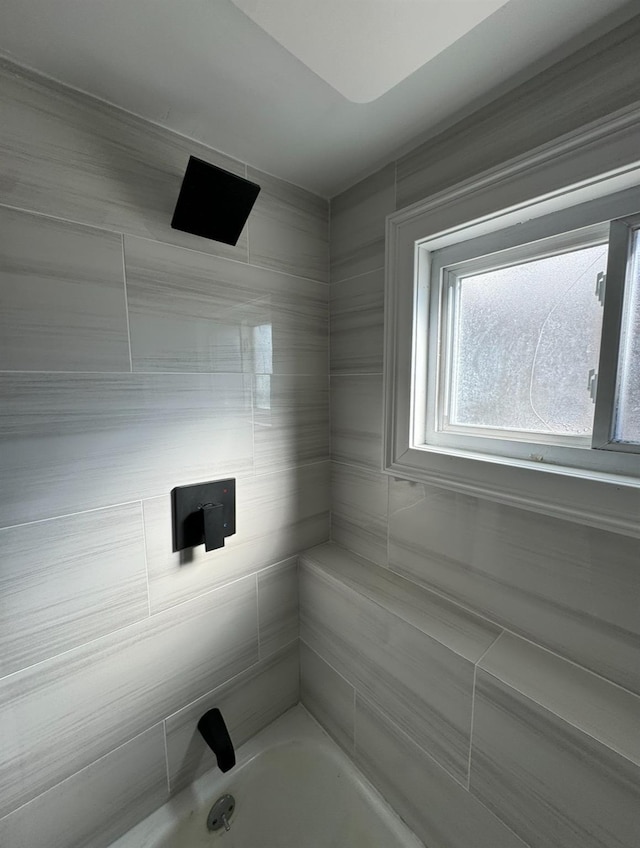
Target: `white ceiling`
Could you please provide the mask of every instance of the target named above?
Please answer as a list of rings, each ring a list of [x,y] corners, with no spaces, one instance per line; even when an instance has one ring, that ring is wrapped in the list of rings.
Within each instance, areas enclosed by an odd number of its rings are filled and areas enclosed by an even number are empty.
[[[510,0],[372,103],[351,103],[244,14],[231,0],[0,0],[0,54],[205,143],[271,173],[329,197],[415,143],[569,50],[612,27],[638,10],[638,0]],[[475,0],[441,0],[456,7]],[[423,0],[394,0],[399,5]],[[341,0],[348,5],[364,0]]]
[[[357,103],[366,103],[378,98],[441,52],[506,3],[508,0],[369,0],[245,0],[232,0],[237,7],[314,72],[350,101]]]

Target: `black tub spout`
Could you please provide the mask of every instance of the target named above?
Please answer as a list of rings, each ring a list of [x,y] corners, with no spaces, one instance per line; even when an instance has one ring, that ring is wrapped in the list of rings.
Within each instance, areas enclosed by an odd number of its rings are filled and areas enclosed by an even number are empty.
[[[227,772],[236,764],[235,751],[223,717],[219,709],[213,708],[205,713],[199,720],[197,727],[204,740],[216,756],[218,766],[222,772]]]

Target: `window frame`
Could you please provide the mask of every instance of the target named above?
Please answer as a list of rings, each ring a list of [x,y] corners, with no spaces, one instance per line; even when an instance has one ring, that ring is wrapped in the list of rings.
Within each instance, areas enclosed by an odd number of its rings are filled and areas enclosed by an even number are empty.
[[[442,349],[446,346],[442,338],[442,315],[446,312],[450,295],[449,287],[466,274],[456,272],[515,265],[555,253],[608,242],[610,227],[609,222],[593,224],[591,219],[610,212],[612,206],[608,203],[599,214],[597,208],[584,211],[582,215],[574,209],[572,214],[555,218],[555,225],[563,230],[530,243],[528,226],[521,227],[514,245],[498,252],[487,252],[487,242],[492,243],[492,236],[479,239],[477,247],[482,253],[481,257],[452,261],[451,252],[443,262],[437,250],[429,254],[429,266],[428,273],[431,292],[427,322],[428,346],[426,369],[416,369],[416,381],[424,379],[427,385],[426,407],[442,413],[448,383],[441,379],[443,360]],[[434,416],[425,416],[426,443],[436,446],[473,450],[514,458],[525,458],[533,453],[540,455],[544,449],[552,462],[567,465],[571,464],[570,450],[591,448],[591,436],[562,438],[554,435],[523,433],[520,437],[504,435],[501,439],[499,431],[489,434],[490,428],[483,428],[485,432],[472,433],[471,427],[440,429],[432,424]],[[640,189],[630,203],[640,204]],[[414,426],[415,439],[418,440],[418,427]],[[590,221],[586,226],[580,226],[581,220]]]
[[[606,220],[629,217],[640,208],[640,159],[640,108],[626,109],[490,171],[387,217],[384,387],[385,405],[383,470],[396,477],[434,485],[640,537],[640,476],[540,462],[435,446],[416,447],[412,409],[424,404],[425,382],[416,363],[426,362],[428,338],[415,332],[429,310],[429,255],[462,244],[473,250],[475,240],[492,234],[497,247],[515,232],[538,233],[543,238],[550,226],[579,208],[598,210],[593,223],[600,223],[612,195],[616,205]],[[623,291],[603,315],[604,335],[620,326]],[[596,408],[600,437],[604,420]],[[425,424],[417,417],[415,431]],[[609,361],[605,367],[618,367]]]

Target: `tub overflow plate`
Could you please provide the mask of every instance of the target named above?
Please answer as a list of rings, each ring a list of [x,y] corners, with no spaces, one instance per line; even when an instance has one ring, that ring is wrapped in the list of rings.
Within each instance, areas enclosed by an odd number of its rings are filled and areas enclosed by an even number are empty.
[[[208,815],[207,822],[207,827],[209,831],[216,831],[224,827],[226,831],[230,831],[230,820],[235,808],[235,800],[233,796],[229,794],[225,794],[216,800],[211,809]]]

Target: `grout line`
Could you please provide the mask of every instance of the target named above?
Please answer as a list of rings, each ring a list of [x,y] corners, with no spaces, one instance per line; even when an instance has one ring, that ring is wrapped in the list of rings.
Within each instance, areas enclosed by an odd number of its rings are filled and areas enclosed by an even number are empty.
[[[13,677],[34,669],[47,663],[51,663],[69,654],[89,648],[96,643],[102,640],[111,638],[142,625],[148,625],[152,620],[164,615],[169,615],[180,608],[208,597],[216,592],[224,590],[249,578],[256,575],[250,572],[249,574],[234,578],[211,589],[159,610],[146,618],[142,618],[97,636],[85,642],[80,643],[64,650],[57,654],[50,656],[0,677],[0,682],[4,683]]]
[[[352,747],[352,751],[355,756],[357,747],[357,723],[356,719],[357,715],[357,690],[355,686],[353,686],[353,730]]]
[[[285,654],[289,653],[293,647],[298,641],[297,636],[263,659],[259,659],[221,683],[190,701],[177,709],[164,718],[165,721],[181,712],[193,708],[196,703],[208,698],[220,690],[234,687],[240,679],[246,676],[251,677],[255,674],[260,673],[260,669],[267,669],[274,660],[284,658]]]
[[[128,738],[100,756],[45,789],[0,817],[0,823],[1,823],[17,812],[25,808],[45,795],[80,775],[87,770],[91,768],[120,750],[162,724],[164,724],[164,720],[161,720]]]
[[[611,741],[606,741],[576,722],[575,718],[569,718],[561,714],[539,700],[530,693],[524,691],[514,684],[506,681],[493,672],[484,668],[480,670],[500,684],[533,704],[541,711],[557,719],[605,748],[636,767],[640,766],[640,761],[619,748],[613,745]],[[636,693],[626,689],[618,684],[594,672],[543,647],[535,643],[530,642],[534,647],[547,652],[572,665],[584,672],[594,676],[611,686],[636,699],[640,706],[640,696]],[[506,633],[512,633],[505,630]]]
[[[430,761],[440,771],[448,778],[465,791],[468,791],[464,783],[450,772],[428,751],[401,727],[395,721],[383,708],[375,703],[371,698],[361,695],[363,702],[373,712],[381,717],[383,721],[389,724],[394,732],[406,740]]]
[[[149,573],[148,560],[147,537],[144,516],[144,509],[143,502],[139,501],[140,508],[140,512],[142,532],[145,564],[148,610],[149,618],[152,614],[151,607],[150,588]]]
[[[312,653],[324,663],[344,682],[355,691],[355,687],[353,683],[340,672],[327,660],[306,642],[304,638],[299,637],[299,642],[302,644]]]
[[[129,352],[129,356],[130,372],[133,372],[132,346],[128,294],[126,267],[125,252],[125,237],[123,233],[121,236],[122,260],[122,264],[124,288],[125,310]]]
[[[166,719],[163,719],[162,723],[163,731],[164,746],[165,758],[165,762],[167,785],[167,790],[169,797],[171,793],[170,767],[169,769],[168,742],[168,737],[166,725]]]
[[[258,661],[262,660],[262,652],[260,632],[260,614],[259,591],[259,582],[258,573],[256,572],[254,576],[255,581],[256,597],[256,615],[257,631],[258,653]]]
[[[118,236],[124,236],[198,254],[209,257],[214,260],[234,263],[244,266],[248,266],[269,273],[303,281],[309,283],[329,287],[330,283],[327,281],[292,273],[282,270],[258,264],[254,264],[247,261],[218,253],[209,252],[204,250],[170,241],[156,239],[133,232],[105,227],[28,208],[4,203],[0,203],[0,208],[4,208],[29,215],[46,218],[68,224],[86,230],[91,230]]]
[[[333,371],[329,373],[332,378],[351,377],[365,377],[384,376],[384,371],[378,371],[357,372],[347,371],[345,372],[341,371]],[[150,373],[156,373],[155,371]],[[191,373],[197,373],[196,371]],[[176,373],[174,372],[168,372],[171,373]]]
[[[141,502],[140,499],[110,504],[103,506],[95,507],[69,513],[65,513],[48,517],[20,523],[8,525],[0,528],[0,533],[6,530],[32,526],[32,525],[61,520],[87,514],[117,509],[126,506],[133,506]]]
[[[482,661],[489,652],[492,649],[505,633],[505,629],[502,629],[491,643],[485,650],[474,664],[474,670]]]
[[[169,497],[169,492],[165,491],[147,495],[141,498],[98,506],[66,513],[58,514],[25,522],[21,522],[0,527],[0,533],[5,530],[29,526],[46,522],[58,520],[101,511],[105,511],[131,505],[150,500]],[[277,468],[258,474],[239,473],[235,476],[243,483],[250,484],[256,480],[262,480],[288,471],[305,469],[330,463],[328,457],[310,462]]]
[[[467,790],[470,791],[471,767],[473,740],[473,732],[475,709],[476,682],[477,672],[477,663],[474,667],[472,691],[471,718],[469,740],[469,754],[467,768]]]
[[[398,211],[397,201],[398,195],[398,161],[397,158],[394,162],[394,211]]]
[[[385,266],[384,264],[358,274],[354,274],[331,282],[330,287],[339,286],[343,283],[351,281],[362,277],[371,275],[385,270]]]

